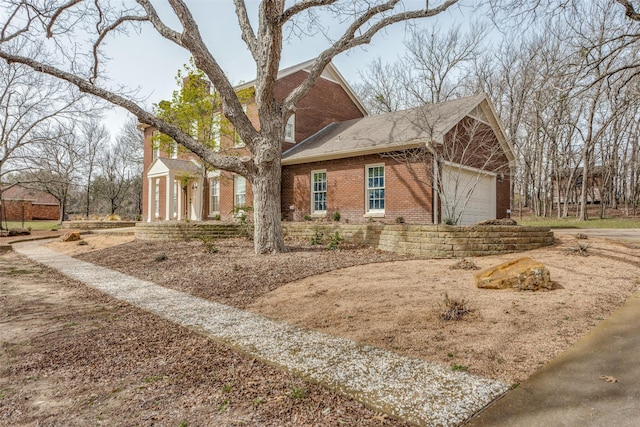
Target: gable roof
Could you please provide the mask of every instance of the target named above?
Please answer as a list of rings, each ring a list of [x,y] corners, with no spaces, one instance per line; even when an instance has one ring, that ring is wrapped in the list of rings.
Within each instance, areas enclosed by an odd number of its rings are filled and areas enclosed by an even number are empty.
[[[170,173],[177,175],[186,175],[190,174],[195,175],[201,173],[201,168],[195,163],[193,161],[176,159],[163,158],[157,157],[150,166],[147,172],[147,177],[152,178],[150,177],[164,176]]]
[[[351,87],[331,61],[324,69],[320,77],[336,83],[340,85],[363,115],[367,116],[369,113],[365,106],[361,102]],[[278,80],[293,74],[299,71],[309,72],[316,59],[312,59],[296,65],[283,69],[278,72],[277,78]],[[236,86],[234,89],[238,91],[244,89],[254,86],[256,81],[252,79],[252,81]]]
[[[442,144],[447,133],[467,115],[485,122],[491,126],[502,146],[511,164],[515,163],[515,157],[512,149],[506,138],[501,125],[486,95],[482,94],[476,96],[468,97],[391,113],[366,117],[338,123],[332,123],[320,131],[283,153],[282,165],[287,165],[358,156],[419,147],[429,143]]]
[[[35,204],[57,205],[58,202],[55,197],[43,191],[18,185],[11,186],[8,184],[2,184],[2,200],[9,200],[30,201]]]

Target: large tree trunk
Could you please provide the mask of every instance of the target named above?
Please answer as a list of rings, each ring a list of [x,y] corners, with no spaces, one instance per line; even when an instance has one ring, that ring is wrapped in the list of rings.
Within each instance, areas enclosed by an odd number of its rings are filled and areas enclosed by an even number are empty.
[[[281,167],[279,158],[271,162],[263,163],[258,173],[250,178],[253,194],[254,224],[254,246],[256,254],[275,253],[286,251],[283,238],[281,218]]]

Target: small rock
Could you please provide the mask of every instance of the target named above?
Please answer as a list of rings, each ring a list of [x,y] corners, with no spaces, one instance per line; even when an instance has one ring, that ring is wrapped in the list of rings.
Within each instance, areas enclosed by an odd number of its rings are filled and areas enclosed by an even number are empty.
[[[76,241],[80,240],[80,232],[76,231],[72,232],[68,232],[61,236],[60,240],[64,242],[69,242]]]
[[[523,257],[494,266],[486,268],[474,274],[476,285],[479,288],[492,289],[500,289],[513,288],[519,290],[552,290],[554,286],[550,278],[550,272],[543,264],[528,257]]]

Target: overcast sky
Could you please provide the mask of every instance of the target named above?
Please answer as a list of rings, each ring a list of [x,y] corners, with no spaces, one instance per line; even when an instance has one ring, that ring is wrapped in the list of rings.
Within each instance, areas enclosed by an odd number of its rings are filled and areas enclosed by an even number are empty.
[[[184,50],[159,36],[150,24],[144,24],[140,33],[131,30],[128,36],[120,35],[109,40],[106,52],[109,58],[105,68],[112,86],[124,85],[129,88],[140,88],[139,96],[145,98],[148,106],[163,99],[168,99],[176,88],[175,74],[189,59],[190,55]],[[192,13],[196,18],[203,37],[213,55],[225,71],[234,85],[255,78],[255,65],[241,37],[232,2],[228,0],[201,0],[189,2]],[[407,29],[406,24],[400,23],[375,36],[370,45],[340,55],[334,59],[334,63],[350,85],[359,82],[359,71],[363,70],[378,56],[391,61],[404,52],[403,43]],[[284,43],[281,68],[285,68],[313,58],[327,46],[327,42],[322,35],[304,38],[290,37]],[[427,29],[436,24],[445,27],[457,24],[467,27],[474,17],[471,8],[455,6],[438,17],[414,21],[412,25]],[[114,109],[104,117],[112,135],[117,133],[127,117],[127,111]],[[180,28],[167,5],[157,6],[160,14],[175,28]],[[404,2],[409,7],[424,7],[425,0],[409,0]],[[248,8],[256,11],[258,0],[247,0]],[[328,28],[338,30],[339,23],[326,21]]]

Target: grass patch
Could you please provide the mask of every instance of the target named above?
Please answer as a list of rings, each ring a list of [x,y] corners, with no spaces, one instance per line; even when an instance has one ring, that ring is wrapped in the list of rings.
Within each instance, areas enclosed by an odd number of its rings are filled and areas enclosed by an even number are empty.
[[[573,228],[577,229],[598,228],[609,228],[613,229],[620,228],[640,228],[640,220],[631,218],[604,218],[606,219],[594,218],[584,221],[580,221],[574,217],[561,218],[553,217],[529,217],[517,220],[519,225],[528,226],[537,226],[555,228]]]
[[[8,225],[7,225],[9,229],[17,228],[21,228],[35,230],[50,230],[59,226],[59,221],[25,221],[23,226],[21,221],[8,221]],[[2,227],[5,227],[5,223],[2,221]]]
[[[307,397],[307,390],[303,387],[298,387],[294,385],[295,386],[291,386],[291,389],[290,396],[295,399],[303,399]]]
[[[9,275],[20,275],[33,273],[33,270],[14,268],[16,267],[10,267],[8,271],[6,273]]]
[[[143,378],[143,381],[146,383],[151,383],[162,380],[165,377],[161,374],[156,374],[158,375],[147,376]]]

